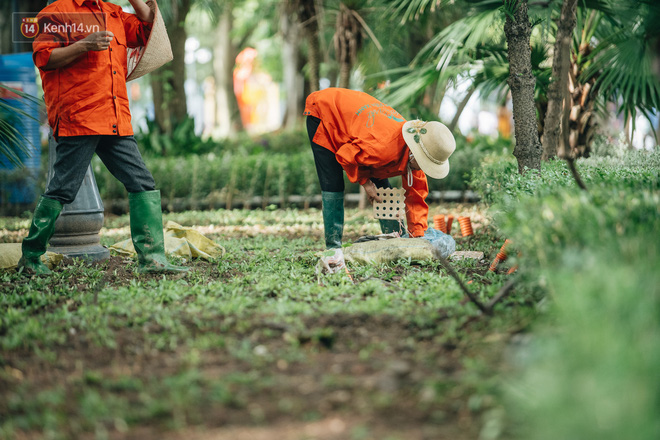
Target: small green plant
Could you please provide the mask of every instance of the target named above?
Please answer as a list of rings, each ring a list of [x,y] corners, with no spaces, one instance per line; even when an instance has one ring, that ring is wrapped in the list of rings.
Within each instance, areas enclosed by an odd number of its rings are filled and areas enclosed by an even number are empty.
[[[173,128],[172,133],[161,133],[155,121],[146,119],[147,130],[140,130],[136,135],[136,139],[142,151],[148,156],[184,156],[206,154],[212,151],[216,148],[216,143],[211,140],[205,140],[195,132],[195,119],[188,117]]]

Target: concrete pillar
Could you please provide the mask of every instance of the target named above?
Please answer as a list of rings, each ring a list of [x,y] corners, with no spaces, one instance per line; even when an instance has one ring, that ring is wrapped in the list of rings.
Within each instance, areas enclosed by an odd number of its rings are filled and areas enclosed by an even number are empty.
[[[74,201],[70,204],[64,206],[55,226],[55,232],[49,243],[49,251],[58,253],[73,258],[80,258],[86,261],[101,261],[109,258],[109,250],[101,245],[99,233],[103,225],[104,209],[92,169],[90,165]],[[49,163],[47,185],[52,176],[57,144],[51,134],[49,138]]]

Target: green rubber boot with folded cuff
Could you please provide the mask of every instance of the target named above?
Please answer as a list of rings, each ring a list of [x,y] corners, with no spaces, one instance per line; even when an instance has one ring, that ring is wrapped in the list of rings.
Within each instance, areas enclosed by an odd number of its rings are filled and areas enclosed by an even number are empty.
[[[398,232],[401,233],[401,228],[400,224],[397,220],[393,220],[379,219],[380,226],[382,234],[389,234],[394,232]]]
[[[341,248],[343,234],[344,212],[344,192],[332,192],[322,191],[322,210],[323,218],[326,249],[332,249]]]
[[[165,255],[160,191],[155,190],[136,193],[129,193],[130,225],[132,242],[138,257],[138,273],[172,273],[187,272],[188,268],[170,264]]]
[[[46,251],[48,243],[54,232],[56,221],[62,210],[63,206],[59,201],[41,196],[38,202],[34,212],[28,236],[22,241],[22,255],[17,265],[17,269],[23,269],[23,273],[27,274],[46,275],[51,274],[50,269],[42,262],[40,258]]]

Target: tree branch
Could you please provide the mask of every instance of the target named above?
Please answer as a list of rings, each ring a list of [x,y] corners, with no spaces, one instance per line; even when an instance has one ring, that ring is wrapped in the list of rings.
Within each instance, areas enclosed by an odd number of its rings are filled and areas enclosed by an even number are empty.
[[[458,274],[444,257],[442,257],[438,251],[434,249],[435,258],[439,259],[444,268],[446,269],[450,276],[454,278],[463,292],[477,307],[481,312],[487,315],[491,315],[492,311],[482,304],[474,295],[465,285]]]
[[[515,279],[511,279],[503,286],[497,294],[486,306],[490,313],[492,313],[492,310],[495,305],[504,298],[512,291],[515,284],[517,280]]]
[[[570,170],[577,184],[583,191],[588,192],[588,190],[579,173],[578,172],[574,162],[575,162],[575,159],[571,157],[566,157],[565,159],[568,164]]]

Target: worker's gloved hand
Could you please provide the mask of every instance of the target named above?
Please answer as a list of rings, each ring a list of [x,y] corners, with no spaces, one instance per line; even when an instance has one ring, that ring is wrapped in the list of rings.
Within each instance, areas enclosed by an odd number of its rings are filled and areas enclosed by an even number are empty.
[[[377,189],[374,183],[370,180],[369,180],[364,184],[362,186],[365,191],[370,203],[372,204],[375,202],[382,202],[382,199],[378,196],[377,191]]]
[[[343,251],[340,247],[336,249],[330,249],[324,252],[322,257],[317,265],[317,271],[322,274],[328,273],[332,274],[337,272],[344,271],[346,267],[344,257]]]

